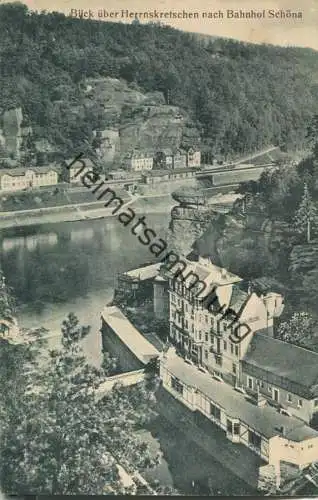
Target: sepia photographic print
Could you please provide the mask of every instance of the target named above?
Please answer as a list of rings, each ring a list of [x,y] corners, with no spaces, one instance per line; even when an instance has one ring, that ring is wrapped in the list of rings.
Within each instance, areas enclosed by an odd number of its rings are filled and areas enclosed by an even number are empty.
[[[27,0],[11,2],[0,1],[0,500],[75,495],[234,496],[303,498],[318,495],[318,0],[197,0],[89,0]]]

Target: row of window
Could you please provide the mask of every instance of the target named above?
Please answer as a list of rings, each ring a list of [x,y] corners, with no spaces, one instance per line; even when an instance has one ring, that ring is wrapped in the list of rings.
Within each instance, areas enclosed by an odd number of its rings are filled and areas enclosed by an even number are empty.
[[[251,377],[247,377],[247,384],[249,389],[257,389],[257,387],[264,388],[265,383],[261,380],[255,380]],[[280,400],[280,390],[269,385],[267,387],[267,391],[272,395],[272,399],[277,402],[281,401]],[[287,393],[286,400],[289,404],[294,402],[293,398],[293,394]],[[297,405],[299,408],[303,407],[303,400],[296,397],[297,401]],[[318,400],[315,400],[314,404],[318,407]]]
[[[178,307],[184,307],[184,312],[189,312],[189,308],[192,306],[188,306],[187,302],[179,298],[176,299],[175,295],[171,293],[171,302]],[[212,330],[215,326],[215,318],[206,314],[205,315],[199,314],[197,317],[198,322],[202,323],[204,317],[204,322],[208,325],[210,326],[211,324]],[[229,328],[229,326],[227,322],[218,320],[217,322],[216,320],[216,329],[217,333],[226,332]],[[190,310],[191,314],[191,317],[194,318],[194,312]],[[188,327],[188,322],[186,319],[186,327]],[[231,326],[230,328],[231,332],[233,332],[233,328]],[[205,340],[208,341],[208,339]]]
[[[262,439],[260,435],[249,429],[248,432],[248,443],[254,448],[261,450],[261,445]],[[239,436],[240,434],[241,426],[240,422],[234,421],[228,418],[226,420],[226,429],[228,433]],[[221,422],[221,410],[218,406],[211,402],[210,403],[210,414],[216,421]],[[175,377],[171,377],[171,387],[177,392],[183,396],[183,386],[181,382]]]

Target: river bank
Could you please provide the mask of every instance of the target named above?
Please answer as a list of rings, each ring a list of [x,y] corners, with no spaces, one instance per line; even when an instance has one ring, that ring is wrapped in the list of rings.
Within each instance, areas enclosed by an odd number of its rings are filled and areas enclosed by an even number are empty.
[[[116,206],[105,208],[103,202],[96,201],[82,204],[73,204],[61,206],[5,212],[0,212],[0,229],[6,229],[65,222],[71,222],[100,219],[106,218],[114,216],[113,211]],[[130,201],[127,199],[127,206],[131,207],[137,214],[161,214],[170,213],[171,208],[176,204],[168,193],[167,195],[148,196],[136,198],[132,197]]]
[[[0,229],[7,229],[58,223],[101,219],[111,217],[117,214],[113,213],[115,205],[105,209],[104,202],[96,201],[90,201],[90,202],[38,208],[10,211],[4,211],[0,212]],[[170,193],[163,194],[139,196],[133,195],[124,199],[125,203],[122,208],[128,206],[138,214],[150,215],[153,214],[168,214],[176,203],[172,198]],[[215,206],[219,211],[224,206],[230,206],[238,195],[231,194],[232,186],[226,188],[207,189],[206,192],[211,197],[210,204]]]

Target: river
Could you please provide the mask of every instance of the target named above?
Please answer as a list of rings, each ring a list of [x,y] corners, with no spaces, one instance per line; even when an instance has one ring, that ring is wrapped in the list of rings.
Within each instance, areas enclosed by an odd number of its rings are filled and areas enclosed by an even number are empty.
[[[117,274],[138,266],[148,261],[153,257],[148,248],[142,245],[129,229],[121,224],[115,217],[98,220],[60,223],[0,231],[0,265],[19,303],[19,321],[24,327],[43,326],[50,330],[51,342],[54,343],[54,336],[59,335],[61,323],[69,312],[74,312],[79,318],[82,324],[91,326],[91,332],[85,344],[85,349],[90,362],[99,364],[101,353],[99,330],[101,309],[111,300]],[[168,219],[166,215],[147,215],[147,225],[164,236]]]
[[[91,331],[84,344],[84,349],[89,361],[98,366],[101,360],[101,344],[99,332],[101,309],[111,300],[117,274],[138,266],[152,259],[152,255],[147,247],[140,244],[136,237],[114,217],[107,219],[54,224],[0,231],[0,266],[7,278],[7,282],[13,289],[19,305],[18,317],[20,324],[26,327],[45,326],[50,332],[50,346],[55,346],[58,342],[61,323],[69,312],[75,312],[82,324],[91,326]],[[163,419],[158,419],[151,429],[143,432],[143,436],[154,450],[160,450],[162,454],[161,464],[154,470],[146,475],[149,479],[158,479],[161,484],[173,485],[185,494],[208,494],[207,483],[209,482],[214,494],[252,494],[251,489],[186,437],[181,429],[177,429]],[[147,225],[156,231],[157,235],[164,238],[169,220],[167,214],[147,215]]]

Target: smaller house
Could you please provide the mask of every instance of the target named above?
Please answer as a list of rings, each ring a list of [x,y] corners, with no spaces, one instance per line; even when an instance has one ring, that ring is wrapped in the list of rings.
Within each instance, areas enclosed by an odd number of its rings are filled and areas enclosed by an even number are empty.
[[[26,189],[46,186],[50,186],[58,184],[59,170],[57,166],[49,166],[45,167],[17,168],[0,170],[0,191],[12,192]]]
[[[145,171],[152,170],[153,166],[153,156],[151,153],[147,152],[137,151],[133,151],[126,156],[125,160],[125,164],[128,169],[134,171]]]
[[[191,168],[182,168],[180,169],[174,169],[169,171],[165,169],[159,170],[153,170],[148,173],[142,174],[142,182],[145,184],[155,184],[167,181],[174,180],[180,180],[195,177],[195,171]]]
[[[168,181],[169,179],[169,172],[166,170],[156,170],[158,169],[142,174],[142,182],[145,184],[155,184],[159,182]]]
[[[199,167],[201,164],[201,153],[198,149],[191,147],[187,150],[187,166],[190,167]]]
[[[72,164],[75,159],[69,159],[63,162],[62,167],[62,172],[61,177],[65,182],[74,183],[81,183],[81,178],[86,172],[94,170],[95,166],[94,162],[87,158],[82,158]],[[71,165],[70,169],[67,165]]]
[[[192,168],[178,168],[180,169],[175,169],[169,173],[169,179],[172,180],[177,180],[182,179],[191,178],[195,177],[196,173],[196,171]]]
[[[175,169],[179,169],[186,168],[187,164],[187,155],[186,151],[179,149],[178,149],[174,152],[173,159],[173,168]]]
[[[158,263],[148,265],[123,273],[118,276],[118,281],[115,293],[115,298],[119,298],[123,302],[132,301],[137,304],[144,302],[148,298],[152,299],[153,293],[153,281],[159,274],[161,264]]]
[[[253,338],[242,361],[242,384],[251,394],[259,392],[274,404],[308,423],[318,416],[318,353],[279,340],[257,332]]]
[[[318,460],[318,432],[297,418],[282,415],[273,407],[254,404],[246,399],[244,395],[237,392],[230,386],[215,379],[209,374],[200,372],[195,366],[191,366],[175,354],[174,348],[170,348],[160,359],[160,376],[164,388],[184,405],[193,411],[202,413],[225,433],[227,439],[234,443],[240,443],[254,452],[267,463],[273,465],[278,473],[280,466],[280,461],[287,462],[301,469]]]
[[[151,361],[158,358],[159,352],[130,322],[120,310],[117,306],[104,307],[101,315],[102,323],[101,331],[103,351],[107,351],[117,359],[118,367],[122,372],[142,369]]]
[[[173,157],[174,157],[173,153],[171,149],[162,149],[164,150],[157,151],[154,157],[154,168],[157,169],[172,169],[173,167]]]

